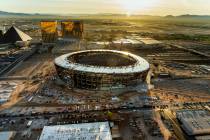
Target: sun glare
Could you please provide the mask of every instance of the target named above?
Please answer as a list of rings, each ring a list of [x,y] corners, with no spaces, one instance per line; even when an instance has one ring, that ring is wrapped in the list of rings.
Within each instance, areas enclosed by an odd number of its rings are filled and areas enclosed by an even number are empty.
[[[139,12],[145,9],[148,9],[156,5],[156,4],[158,0],[118,0],[119,3],[125,11],[128,17],[129,16],[137,12]]]

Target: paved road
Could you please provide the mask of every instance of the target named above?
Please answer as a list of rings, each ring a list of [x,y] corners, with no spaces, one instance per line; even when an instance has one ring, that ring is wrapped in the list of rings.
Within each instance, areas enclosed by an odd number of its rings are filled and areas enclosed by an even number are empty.
[[[164,110],[164,113],[167,118],[172,122],[175,134],[179,139],[180,140],[186,140],[184,136],[185,136],[185,135],[179,125],[176,119],[169,110]]]

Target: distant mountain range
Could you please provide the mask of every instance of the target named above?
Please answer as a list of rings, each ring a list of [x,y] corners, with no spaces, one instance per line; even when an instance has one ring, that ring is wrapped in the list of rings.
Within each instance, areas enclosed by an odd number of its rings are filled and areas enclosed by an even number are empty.
[[[23,13],[14,13],[2,11],[0,11],[0,15],[6,15],[4,16],[11,15],[23,15]]]
[[[32,14],[20,13],[16,13],[10,12],[0,11],[0,16],[8,16],[12,15],[21,16],[28,16]]]
[[[210,18],[210,15],[196,15],[184,14],[186,15],[180,15],[178,16],[168,15],[164,17],[171,18]]]
[[[96,14],[64,14],[66,15],[62,14],[48,14],[32,13],[34,14],[30,13],[22,13],[10,12],[0,11],[0,17],[4,17],[23,16],[86,16],[90,15],[99,16],[127,16],[123,14],[113,14],[107,13],[109,14],[104,13]],[[206,19],[210,19],[210,15],[196,15],[184,14],[186,15],[172,16],[174,15],[160,16],[144,15],[134,15],[132,16],[141,17],[157,17],[174,18],[194,18],[194,19],[198,18],[201,19],[199,18]]]
[[[29,13],[22,13],[10,12],[0,11],[0,16],[40,16],[38,15],[43,16],[50,16],[48,15],[54,16],[51,14],[41,14],[37,13],[33,14]]]

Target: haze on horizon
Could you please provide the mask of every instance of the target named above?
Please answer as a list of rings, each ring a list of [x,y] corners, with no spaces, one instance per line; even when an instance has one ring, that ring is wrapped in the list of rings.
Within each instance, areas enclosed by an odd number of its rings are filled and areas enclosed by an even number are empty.
[[[209,6],[210,4],[210,0],[154,0],[1,0],[0,5],[0,10],[3,11],[15,12],[28,13],[39,13],[62,14],[86,14],[109,13],[126,14],[130,15],[132,14],[151,15],[178,15],[185,14],[206,15],[210,15],[210,10]]]

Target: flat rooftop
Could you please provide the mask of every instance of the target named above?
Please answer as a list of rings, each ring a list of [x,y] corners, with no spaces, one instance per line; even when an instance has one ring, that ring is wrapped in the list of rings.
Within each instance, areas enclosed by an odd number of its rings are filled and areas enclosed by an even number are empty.
[[[88,123],[76,124],[62,125],[50,126],[46,126],[44,127],[41,135],[39,140],[112,140],[109,124],[108,122],[98,122],[94,123]]]
[[[11,131],[6,131],[4,132],[0,132],[0,140],[11,140],[11,139],[15,134],[15,132]]]
[[[195,140],[210,140],[210,135],[205,135],[207,136],[197,136],[196,135]]]
[[[183,129],[188,133],[186,134],[193,135],[210,134],[210,113],[208,111],[202,110],[184,110],[180,111],[177,111],[177,118],[181,121]]]

